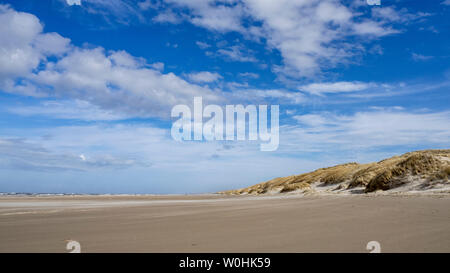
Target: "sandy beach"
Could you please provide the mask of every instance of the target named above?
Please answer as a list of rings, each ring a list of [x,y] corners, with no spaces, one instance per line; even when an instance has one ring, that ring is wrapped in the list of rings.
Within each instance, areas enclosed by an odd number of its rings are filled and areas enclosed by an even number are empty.
[[[0,196],[0,252],[68,252],[65,247],[68,240],[77,240],[81,245],[81,252],[368,252],[365,247],[369,241],[379,241],[382,252],[450,252],[450,196],[305,196],[287,195],[263,197],[239,197],[215,195],[163,196]]]

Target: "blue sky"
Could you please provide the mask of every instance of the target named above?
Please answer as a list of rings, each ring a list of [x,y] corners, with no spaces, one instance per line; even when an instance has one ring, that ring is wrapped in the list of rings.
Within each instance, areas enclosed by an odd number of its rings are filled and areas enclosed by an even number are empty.
[[[450,87],[450,1],[382,1],[380,6],[367,5],[366,1],[328,1],[202,0],[144,0],[132,1],[102,0],[16,0],[0,2],[0,192],[155,193],[201,193],[246,186],[276,177],[290,175],[351,161],[367,162],[418,149],[448,148],[450,141],[449,91]],[[280,104],[280,146],[276,152],[260,152],[258,143],[247,141],[175,142],[170,135],[170,109],[177,104],[192,104],[193,96],[202,96],[205,103],[225,104]]]

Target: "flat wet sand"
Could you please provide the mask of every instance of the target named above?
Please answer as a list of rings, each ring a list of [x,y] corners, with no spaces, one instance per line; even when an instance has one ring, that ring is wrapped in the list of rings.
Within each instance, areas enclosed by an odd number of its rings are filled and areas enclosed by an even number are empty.
[[[229,197],[218,195],[164,196],[4,196],[0,197],[0,252],[67,252],[66,247],[67,240],[77,240],[81,245],[81,252],[368,252],[365,247],[369,241],[379,241],[382,252],[450,252],[450,196],[312,196],[238,197]]]

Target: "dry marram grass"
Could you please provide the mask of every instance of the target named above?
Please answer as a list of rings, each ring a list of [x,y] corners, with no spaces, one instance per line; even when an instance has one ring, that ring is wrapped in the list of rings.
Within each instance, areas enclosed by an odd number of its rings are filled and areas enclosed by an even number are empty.
[[[450,150],[431,150],[417,151],[404,154],[400,156],[396,156],[377,162],[364,164],[352,163],[348,163],[326,168],[323,168],[307,173],[285,177],[277,178],[242,189],[220,192],[226,194],[250,194],[283,193],[297,191],[307,192],[311,189],[311,185],[318,183],[322,185],[337,185],[336,189],[351,189],[357,187],[364,187],[364,192],[371,192],[379,190],[389,190],[410,183],[415,179],[422,179],[419,181],[424,181],[420,188],[431,188],[436,185],[449,183],[448,178],[450,175]]]

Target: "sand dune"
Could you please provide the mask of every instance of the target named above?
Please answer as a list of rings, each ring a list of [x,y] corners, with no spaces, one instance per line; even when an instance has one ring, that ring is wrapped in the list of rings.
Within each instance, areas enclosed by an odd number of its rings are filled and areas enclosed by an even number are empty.
[[[328,193],[366,193],[378,191],[385,191],[399,193],[450,193],[450,184],[448,178],[450,174],[450,150],[425,150],[421,151],[412,152],[397,156],[377,162],[365,164],[351,163],[343,164],[327,168],[322,168],[312,172],[303,174],[277,178],[246,188],[221,192],[221,193],[238,195],[243,194],[262,194],[285,193],[290,192],[307,194]]]

